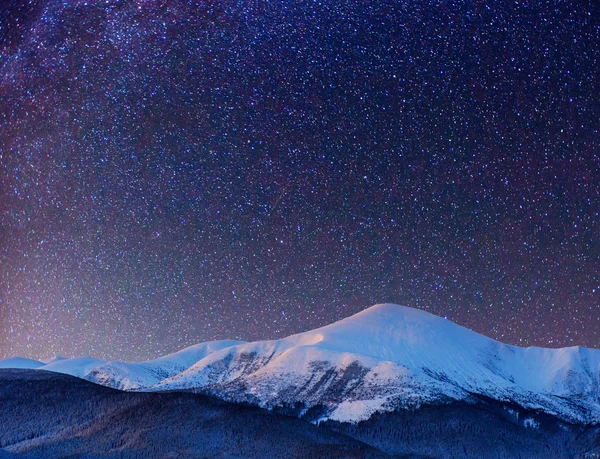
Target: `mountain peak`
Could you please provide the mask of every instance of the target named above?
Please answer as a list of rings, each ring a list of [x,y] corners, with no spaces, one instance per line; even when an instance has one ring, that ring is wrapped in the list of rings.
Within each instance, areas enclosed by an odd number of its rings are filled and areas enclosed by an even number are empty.
[[[373,317],[384,318],[403,321],[427,321],[446,320],[440,317],[423,310],[406,306],[390,303],[380,303],[367,308],[343,320],[352,320],[350,319],[363,320],[369,317]]]
[[[374,305],[347,318],[315,330],[286,338],[282,341],[289,345],[295,346],[311,344],[337,351],[354,353],[385,360],[393,360],[407,352],[433,354],[440,349],[449,351],[466,343],[482,345],[495,342],[491,339],[443,318],[422,310],[390,303],[383,303]]]

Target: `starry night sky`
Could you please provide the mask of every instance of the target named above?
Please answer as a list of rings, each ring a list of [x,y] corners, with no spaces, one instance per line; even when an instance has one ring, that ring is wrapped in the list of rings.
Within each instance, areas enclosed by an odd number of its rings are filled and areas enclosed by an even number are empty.
[[[121,0],[4,0],[0,10],[0,358],[16,355],[35,358],[89,354],[106,359],[138,360],[155,357],[208,339],[273,339],[330,323],[382,301],[425,309],[504,342],[520,345],[600,347],[600,5],[595,1],[253,0],[191,1]]]

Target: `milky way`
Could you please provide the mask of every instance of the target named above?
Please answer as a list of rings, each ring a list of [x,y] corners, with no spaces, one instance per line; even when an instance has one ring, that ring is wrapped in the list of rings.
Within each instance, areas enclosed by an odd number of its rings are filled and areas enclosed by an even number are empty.
[[[540,1],[230,1],[8,1],[0,6],[0,358],[15,355],[37,358],[90,354],[101,358],[146,359],[202,341],[225,338],[252,340],[280,337],[330,323],[379,302],[393,302],[427,310],[504,342],[521,345],[600,347],[600,7],[596,2]]]

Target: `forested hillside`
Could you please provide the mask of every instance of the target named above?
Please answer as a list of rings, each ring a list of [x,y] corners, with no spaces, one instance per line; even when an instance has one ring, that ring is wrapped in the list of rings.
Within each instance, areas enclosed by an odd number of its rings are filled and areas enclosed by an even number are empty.
[[[34,370],[0,370],[0,457],[11,457],[14,452],[19,457],[80,457],[149,458],[169,456],[180,457],[274,458],[287,457],[302,458],[337,457],[382,458],[389,456],[348,437],[294,418],[256,408],[229,404],[198,395],[179,393],[127,393],[97,385],[68,375]]]

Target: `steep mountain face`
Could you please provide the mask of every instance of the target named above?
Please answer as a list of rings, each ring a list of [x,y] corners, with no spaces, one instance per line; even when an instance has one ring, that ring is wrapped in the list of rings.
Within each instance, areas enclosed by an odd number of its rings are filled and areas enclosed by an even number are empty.
[[[197,362],[214,352],[243,343],[239,341],[223,340],[198,344],[169,355],[150,361],[138,363],[129,363],[113,361],[98,365],[85,374],[85,379],[100,384],[119,389],[126,390],[153,386],[168,378],[172,377],[184,371]]]
[[[500,343],[426,312],[391,304],[380,304],[326,327],[279,340],[248,343],[227,348],[209,355],[185,371],[158,384],[152,390],[193,390],[210,394],[226,400],[252,403],[269,408],[280,406],[300,406],[298,414],[312,419],[357,422],[368,418],[374,413],[468,399],[477,395],[548,413],[565,421],[588,424],[600,421],[600,351],[576,347],[560,349],[520,348]]]

